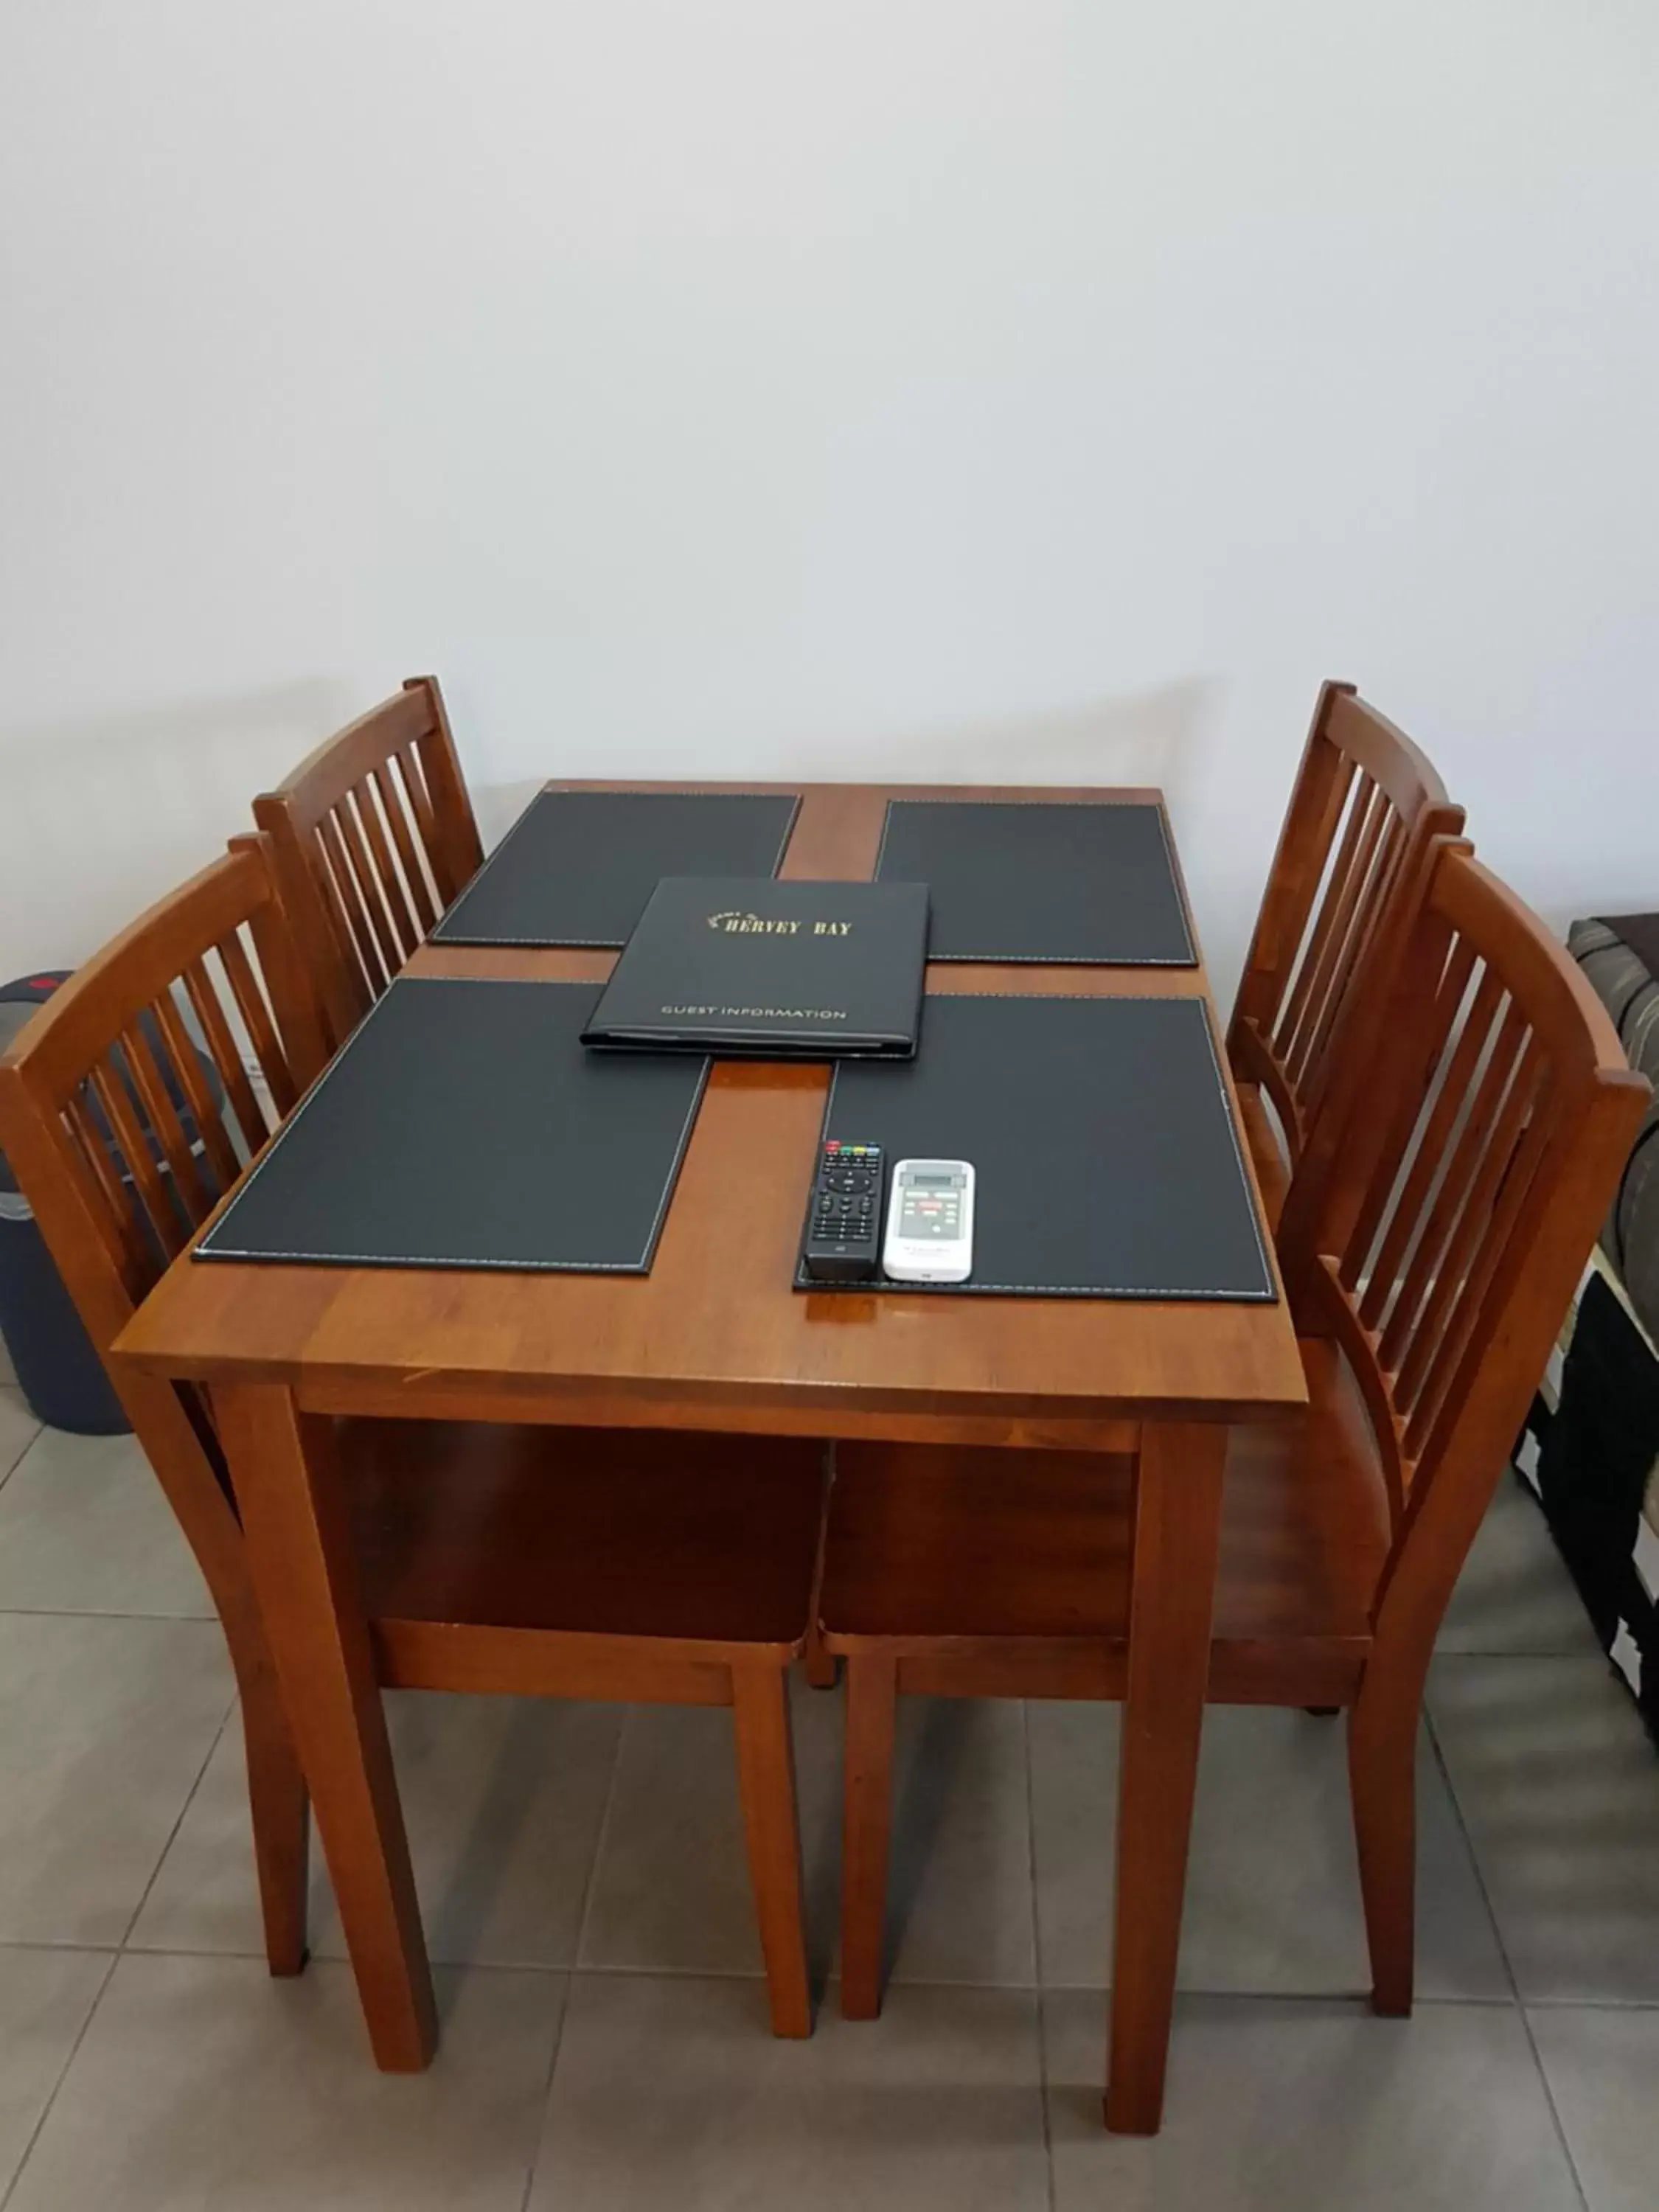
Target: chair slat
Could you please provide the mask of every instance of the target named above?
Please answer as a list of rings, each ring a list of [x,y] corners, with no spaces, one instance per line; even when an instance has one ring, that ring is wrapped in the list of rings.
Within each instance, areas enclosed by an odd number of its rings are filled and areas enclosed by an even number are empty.
[[[198,1055],[171,991],[163,991],[155,1002],[153,1010],[217,1182],[216,1199],[229,1188],[240,1172],[240,1164],[223,1125],[220,1112],[202,1076]]]
[[[1404,1432],[1413,1455],[1428,1457],[1432,1449],[1434,1425],[1450,1397],[1469,1342],[1503,1264],[1513,1231],[1528,1200],[1553,1131],[1547,1101],[1547,1079],[1542,1074],[1540,1057],[1529,1050],[1523,1083],[1516,1085],[1493,1158],[1497,1176],[1485,1218],[1471,1210],[1470,1225],[1477,1239],[1455,1297],[1439,1317],[1426,1316],[1420,1340],[1430,1353],[1419,1379],[1413,1378],[1413,1401]],[[1504,1144],[1513,1123],[1516,1141]]]
[[[371,772],[350,795],[347,803],[354,807],[368,841],[382,900],[393,933],[398,942],[400,959],[406,959],[421,940],[422,933],[417,927],[381,820],[377,798],[378,787]]]
[[[235,1117],[245,1150],[251,1156],[260,1149],[269,1132],[258,1107],[222,1002],[202,959],[194,959],[183,967],[180,977]]]
[[[1326,956],[1326,948],[1336,920],[1338,907],[1350,884],[1357,854],[1376,797],[1375,787],[1361,771],[1351,772],[1347,808],[1340,843],[1292,983],[1274,1039],[1280,1055],[1288,1063],[1293,1054],[1296,1039],[1304,1027],[1308,1003]]]
[[[286,1115],[292,1109],[296,1094],[269,1008],[239,936],[232,932],[216,948],[278,1114]]]
[[[1310,1115],[1317,1112],[1336,1062],[1340,1029],[1350,1003],[1350,993],[1367,953],[1376,944],[1390,902],[1396,895],[1408,840],[1398,817],[1388,816],[1373,860],[1332,973],[1304,1058],[1303,1083],[1305,1112]]]
[[[120,1047],[153,1134],[173,1175],[174,1194],[192,1224],[200,1221],[210,1209],[210,1200],[191,1144],[173,1102],[165,1078],[143,1030],[143,1017],[121,1033]]]
[[[412,744],[399,747],[394,755],[403,775],[421,841],[429,856],[440,851],[441,839],[435,811],[418,751]]]
[[[406,796],[392,760],[370,771],[370,778],[395,842],[409,896],[415,907],[418,937],[429,933],[438,921],[440,909],[416,840],[410,830]]]
[[[1454,948],[1431,1008],[1420,1086],[1401,1085],[1401,1100],[1349,1249],[1355,1269],[1368,1277],[1359,1310],[1366,1329],[1378,1329],[1393,1290],[1401,1279],[1401,1265],[1440,1160],[1440,1148],[1480,1049],[1480,1019],[1491,1024],[1503,988],[1492,973],[1481,973],[1462,1031],[1455,1029],[1474,968],[1474,951],[1466,965]],[[1410,1162],[1403,1190],[1395,1190],[1395,1176]],[[1371,1253],[1371,1242],[1379,1235],[1383,1243]]]
[[[88,1070],[88,1079],[108,1125],[113,1133],[125,1174],[137,1191],[156,1239],[168,1258],[176,1255],[184,1243],[184,1226],[134,1113],[121,1076],[110,1066],[101,1060]]]
[[[1419,1316],[1450,1260],[1472,1185],[1480,1184],[1487,1150],[1526,1049],[1527,1036],[1523,1014],[1512,1001],[1504,1008],[1495,1035],[1489,1034],[1480,1045],[1485,1064],[1476,1066],[1466,1093],[1455,1102],[1438,1169],[1415,1225],[1410,1259],[1401,1273],[1378,1346],[1384,1369],[1396,1374],[1396,1392],[1403,1403],[1410,1403],[1404,1364]]]
[[[346,915],[353,945],[371,998],[378,997],[390,981],[392,972],[383,959],[352,864],[334,815],[326,813],[318,824],[316,836],[325,852],[343,914]]]
[[[1294,1081],[1304,1085],[1311,1070],[1313,1042],[1345,957],[1354,921],[1391,815],[1382,793],[1372,787],[1367,799],[1359,834],[1340,887],[1335,890],[1329,927],[1326,933],[1311,989],[1289,1047],[1288,1057]]]
[[[1241,1005],[1249,1004],[1257,1021],[1273,1026],[1321,908],[1328,898],[1338,835],[1346,816],[1358,766],[1354,760],[1328,746],[1310,743],[1286,816],[1280,849],[1264,899],[1259,924],[1260,945],[1252,948],[1256,960],[1241,988]]]
[[[1385,1316],[1397,1304],[1409,1257],[1419,1246],[1431,1194],[1448,1159],[1443,1151],[1467,1101],[1469,1083],[1491,1039],[1491,1025],[1505,988],[1488,968],[1475,986],[1475,998],[1462,1028],[1447,1041],[1447,1052],[1427,1103],[1427,1116],[1411,1151],[1411,1164],[1404,1186],[1389,1206],[1389,1219],[1370,1267],[1370,1280],[1360,1305],[1360,1319],[1369,1329],[1385,1329]]]
[[[76,1092],[64,1102],[60,1116],[80,1164],[96,1193],[98,1202],[91,1210],[91,1217],[131,1295],[136,1297],[155,1279],[155,1267],[135,1212],[136,1201],[128,1186],[124,1184],[111,1158],[108,1145],[88,1107],[87,1092]]]
[[[483,847],[465,782],[443,695],[435,678],[405,678],[404,690],[423,697],[431,720],[418,748],[420,763],[433,805],[439,836],[431,854],[445,904],[452,901],[483,864]]]
[[[332,811],[332,819],[349,855],[362,900],[388,981],[398,972],[404,957],[385,903],[383,890],[374,870],[349,793]]]

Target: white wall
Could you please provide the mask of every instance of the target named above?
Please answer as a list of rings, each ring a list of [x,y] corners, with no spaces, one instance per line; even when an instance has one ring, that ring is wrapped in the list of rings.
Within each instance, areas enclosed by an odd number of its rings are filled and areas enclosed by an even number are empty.
[[[1210,948],[1230,989],[1318,678],[1350,674],[1434,751],[1490,858],[1548,913],[1659,902],[1659,751],[1652,685],[1659,482],[1659,14],[1638,0],[9,0],[0,36],[0,971],[78,955],[240,824],[246,794],[406,672],[440,670],[489,830],[542,772],[1166,780]]]

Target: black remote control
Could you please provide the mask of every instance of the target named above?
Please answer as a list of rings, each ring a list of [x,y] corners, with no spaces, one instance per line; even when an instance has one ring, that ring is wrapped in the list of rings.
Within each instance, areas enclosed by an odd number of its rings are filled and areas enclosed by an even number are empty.
[[[806,1275],[818,1280],[842,1282],[871,1280],[878,1275],[883,1224],[882,1209],[883,1157],[880,1146],[830,1140],[823,1144],[811,1200],[804,1255]]]

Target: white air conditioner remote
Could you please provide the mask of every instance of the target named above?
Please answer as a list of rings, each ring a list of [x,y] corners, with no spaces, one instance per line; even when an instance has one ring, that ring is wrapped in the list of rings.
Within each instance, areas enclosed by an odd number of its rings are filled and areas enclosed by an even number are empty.
[[[965,1280],[971,1272],[975,1170],[962,1160],[905,1159],[896,1164],[890,1187],[883,1259],[886,1276],[898,1281],[952,1283]]]

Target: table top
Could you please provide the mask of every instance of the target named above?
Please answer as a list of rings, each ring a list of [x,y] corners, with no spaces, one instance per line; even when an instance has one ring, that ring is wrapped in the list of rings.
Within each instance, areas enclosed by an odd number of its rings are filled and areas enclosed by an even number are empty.
[[[118,1339],[114,1355],[148,1372],[202,1382],[286,1383],[308,1410],[995,1443],[1121,1447],[1124,1424],[1150,1418],[1240,1420],[1266,1418],[1306,1402],[1305,1385],[1287,1304],[987,1297],[799,1292],[791,1288],[805,1199],[830,1073],[828,1066],[726,1061],[714,1068],[650,1274],[641,1277],[499,1273],[176,1261]],[[549,788],[799,790],[803,803],[779,874],[787,878],[866,879],[872,874],[890,798],[1155,802],[1153,789],[835,785],[570,784]],[[1202,963],[1191,969],[972,964],[929,965],[928,992],[1210,996]],[[607,951],[424,945],[409,964],[410,975],[603,981],[617,956]]]

